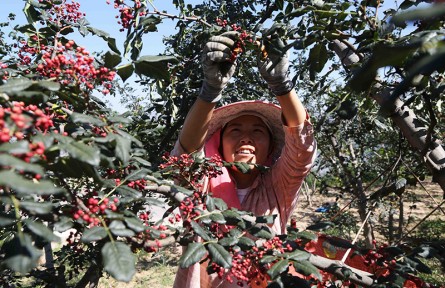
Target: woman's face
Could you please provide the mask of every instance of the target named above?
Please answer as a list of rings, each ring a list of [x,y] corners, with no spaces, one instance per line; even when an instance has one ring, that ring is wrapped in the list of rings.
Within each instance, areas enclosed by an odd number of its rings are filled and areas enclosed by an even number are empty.
[[[222,149],[224,160],[230,162],[243,162],[264,165],[266,162],[270,153],[271,143],[271,138],[267,127],[263,121],[258,117],[250,115],[245,115],[234,119],[227,123],[222,136]]]

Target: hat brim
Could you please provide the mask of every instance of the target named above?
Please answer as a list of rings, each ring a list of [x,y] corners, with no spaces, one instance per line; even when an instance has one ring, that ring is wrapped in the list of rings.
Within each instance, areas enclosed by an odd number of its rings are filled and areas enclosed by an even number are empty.
[[[259,116],[271,130],[273,141],[273,150],[271,154],[273,162],[280,156],[284,143],[284,132],[281,117],[281,107],[272,103],[256,100],[250,101],[242,101],[229,104],[218,108],[214,110],[213,115],[210,121],[206,141],[217,131],[230,121],[242,115],[250,115]]]

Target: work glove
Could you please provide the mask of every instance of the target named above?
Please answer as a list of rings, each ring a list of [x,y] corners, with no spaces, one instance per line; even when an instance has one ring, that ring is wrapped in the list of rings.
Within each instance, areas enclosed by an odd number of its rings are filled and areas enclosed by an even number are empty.
[[[263,47],[261,47],[261,52],[258,58],[258,66],[260,74],[267,83],[269,88],[275,96],[281,96],[287,94],[292,90],[294,85],[288,76],[289,63],[288,54],[285,50],[285,46],[282,40],[276,35],[272,35],[264,40],[263,41]]]
[[[211,37],[204,47],[202,57],[203,70],[204,74],[204,79],[200,93],[198,97],[207,102],[216,103],[221,99],[222,91],[234,73],[236,68],[236,62],[232,55],[232,49],[234,48],[235,42],[238,36],[238,32],[234,31],[226,32],[218,36]]]

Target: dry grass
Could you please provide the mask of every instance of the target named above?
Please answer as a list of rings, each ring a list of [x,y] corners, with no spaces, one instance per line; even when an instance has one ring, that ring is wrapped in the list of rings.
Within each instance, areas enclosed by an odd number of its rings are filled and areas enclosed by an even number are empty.
[[[177,262],[180,255],[179,250],[175,247],[171,247],[163,250],[155,254],[152,253],[148,254],[139,255],[139,260],[136,268],[137,272],[133,278],[129,283],[119,282],[109,276],[101,278],[98,287],[101,288],[157,288],[163,288],[172,287],[173,285],[177,268]]]

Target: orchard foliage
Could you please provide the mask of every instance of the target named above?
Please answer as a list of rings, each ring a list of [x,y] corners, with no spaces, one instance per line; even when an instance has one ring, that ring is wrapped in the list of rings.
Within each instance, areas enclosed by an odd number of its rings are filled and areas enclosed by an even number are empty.
[[[269,227],[274,215],[259,216],[227,207],[223,201],[200,191],[202,175],[216,175],[222,165],[236,165],[242,170],[249,170],[241,163],[226,163],[219,158],[201,159],[194,155],[168,156],[183,120],[201,86],[200,54],[202,45],[211,36],[227,30],[240,30],[239,44],[232,54],[238,63],[237,77],[228,85],[223,103],[244,99],[272,99],[255,68],[258,54],[262,52],[257,44],[279,35],[287,40],[285,50],[292,54],[294,81],[314,119],[321,153],[319,166],[322,188],[338,187],[358,198],[364,217],[373,202],[401,189],[407,183],[428,173],[422,163],[430,145],[442,135],[435,133],[441,128],[444,81],[444,4],[403,12],[426,1],[403,1],[399,7],[390,7],[381,15],[380,1],[205,1],[195,6],[181,0],[174,0],[177,12],[157,11],[154,1],[138,0],[103,1],[115,8],[120,31],[102,31],[91,26],[87,20],[89,16],[76,1],[62,0],[24,1],[24,13],[28,22],[15,26],[1,22],[0,39],[0,276],[2,283],[19,283],[23,276],[34,278],[36,284],[83,287],[97,284],[104,271],[120,281],[130,281],[134,275],[137,256],[141,251],[153,252],[176,243],[187,247],[179,262],[181,268],[209,259],[208,271],[235,283],[251,280],[270,283],[270,287],[309,287],[313,284],[323,287],[341,278],[345,287],[352,283],[368,286],[398,287],[419,282],[412,274],[431,271],[418,257],[445,259],[438,243],[422,243],[420,248],[379,245],[364,249],[337,239],[325,240],[329,249],[352,248],[374,269],[362,274],[330,260],[326,263],[313,255],[317,233],[299,230],[293,221],[287,235],[275,235]],[[369,96],[390,87],[392,99],[402,99],[421,116],[419,125],[429,127],[423,156],[416,155],[398,134],[396,127],[384,118],[392,111],[385,105],[378,107]],[[163,56],[141,55],[143,46],[160,24],[174,20],[177,31],[164,39],[167,48]],[[104,52],[90,51],[74,42],[74,35],[101,37],[109,50]],[[138,84],[146,87],[148,104],[143,108],[137,99],[130,97],[124,82],[136,75]],[[114,112],[96,95],[121,96],[130,111],[121,115]],[[358,58],[354,61],[334,53],[334,40],[345,42]],[[364,183],[380,183],[379,194],[369,195]],[[116,44],[114,33],[124,33],[126,38],[122,52]],[[311,227],[318,231],[333,224],[326,222]],[[60,242],[61,250],[51,251],[51,242]],[[44,249],[46,266],[37,266]],[[66,232],[70,235],[63,242],[56,232]],[[157,210],[166,211],[161,217],[152,215]],[[291,265],[299,274],[288,274]]]

